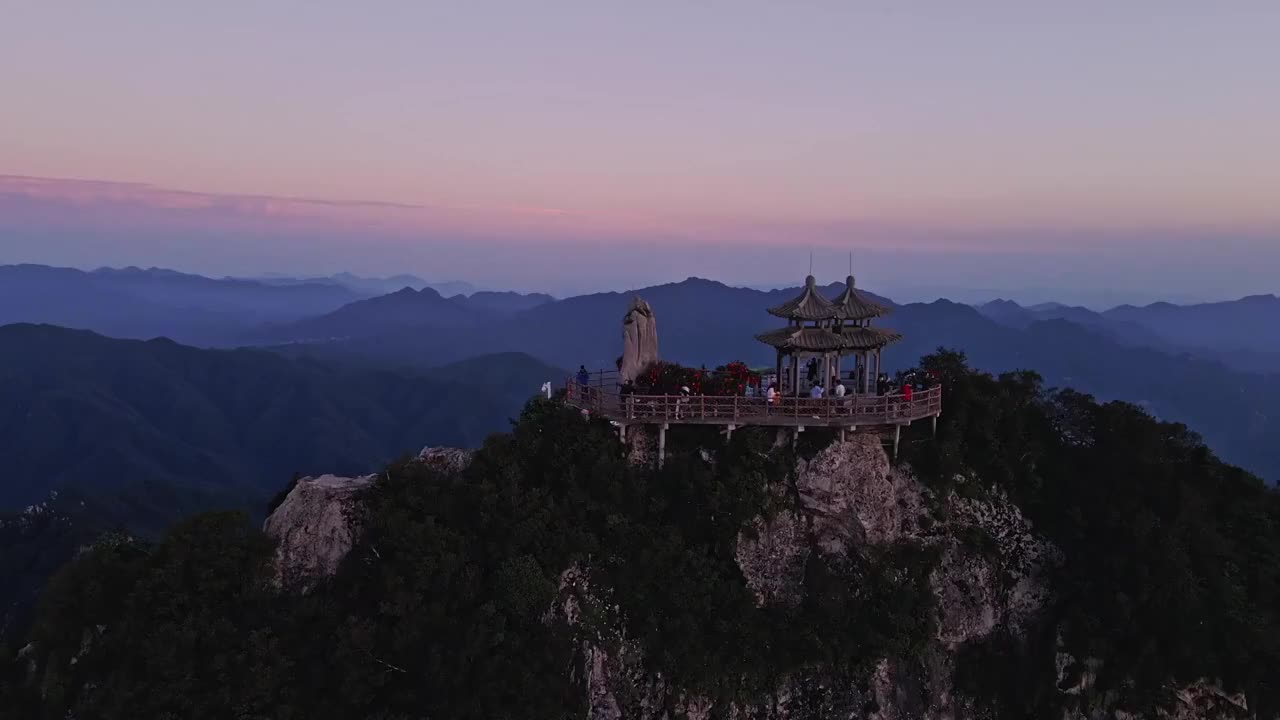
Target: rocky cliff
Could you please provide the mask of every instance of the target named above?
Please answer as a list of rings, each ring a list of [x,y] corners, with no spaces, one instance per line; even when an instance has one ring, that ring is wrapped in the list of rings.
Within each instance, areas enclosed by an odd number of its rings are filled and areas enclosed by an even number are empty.
[[[854,435],[846,442],[834,443],[809,460],[800,460],[789,478],[770,487],[771,511],[756,518],[739,533],[736,557],[744,579],[761,605],[794,606],[803,601],[805,566],[811,553],[828,554],[837,562],[852,553],[869,553],[906,540],[934,549],[941,557],[929,579],[936,615],[933,641],[918,658],[882,658],[861,678],[813,666],[786,678],[756,702],[719,704],[709,698],[684,696],[665,682],[661,674],[647,670],[637,644],[617,635],[597,644],[588,641],[583,668],[588,680],[591,719],[633,718],[863,718],[874,719],[975,717],[973,705],[957,695],[952,684],[958,647],[1003,628],[1018,631],[1048,600],[1046,574],[1055,560],[1055,549],[1036,536],[1017,508],[1001,497],[973,501],[953,494],[937,499],[905,469],[892,467],[876,435]],[[571,608],[591,597],[589,582],[578,568],[564,577],[575,598]],[[967,540],[977,535],[990,540],[979,544]]]
[[[353,509],[363,491],[373,483],[377,476],[373,474],[355,477],[327,475],[300,478],[264,522],[263,531],[277,543],[275,567],[277,584],[294,591],[305,592],[323,578],[332,576],[351,549],[359,528]],[[448,471],[457,471],[469,462],[471,452],[458,449],[428,447],[419,452],[418,461]]]
[[[547,617],[566,620],[577,631],[588,718],[595,720],[686,718],[693,720],[716,718],[799,720],[823,718],[863,718],[870,720],[996,718],[987,704],[957,688],[956,676],[966,647],[997,635],[1021,642],[1043,628],[1044,612],[1052,605],[1051,574],[1060,561],[1060,552],[1037,533],[1019,509],[999,492],[980,490],[974,478],[955,477],[954,489],[938,495],[917,480],[908,467],[892,466],[876,435],[852,435],[847,441],[833,443],[809,458],[798,458],[786,477],[768,479],[766,509],[739,530],[735,555],[742,579],[761,608],[790,609],[806,601],[806,569],[814,556],[838,567],[909,544],[935,559],[927,575],[930,636],[910,654],[883,657],[851,667],[812,666],[793,671],[751,697],[718,698],[682,690],[626,631],[617,606],[594,586],[590,566],[574,565],[560,575],[560,599]],[[335,570],[360,530],[351,523],[351,507],[372,479],[323,477],[302,479],[266,522],[266,531],[279,542],[276,568],[284,585],[304,590]],[[1057,692],[1062,696],[1063,720],[1157,718],[1252,718],[1243,696],[1229,694],[1208,679],[1186,687],[1170,688],[1165,701],[1144,714],[1119,708],[1111,695],[1092,686],[1097,660],[1057,653]],[[470,456],[457,451],[427,450],[420,461],[455,469],[464,466]]]

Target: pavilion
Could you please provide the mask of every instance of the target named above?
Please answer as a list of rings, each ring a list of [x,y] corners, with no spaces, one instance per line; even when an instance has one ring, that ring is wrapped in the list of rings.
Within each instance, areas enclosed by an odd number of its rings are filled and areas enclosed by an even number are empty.
[[[671,424],[718,426],[727,438],[742,425],[792,429],[794,441],[809,426],[836,430],[842,440],[848,432],[877,432],[893,430],[893,453],[896,458],[902,428],[922,419],[931,418],[935,432],[942,407],[942,386],[934,385],[912,393],[874,393],[873,379],[879,372],[883,348],[902,339],[899,333],[871,325],[872,320],[886,315],[889,310],[857,290],[853,276],[847,277],[844,289],[834,300],[821,296],[811,275],[797,297],[767,311],[787,321],[787,326],[755,336],[775,349],[778,378],[784,378],[784,358],[790,381],[784,385],[795,397],[742,393],[704,396],[701,392],[672,394],[658,391],[627,391],[638,367],[657,361],[656,319],[649,304],[635,298],[623,322],[624,352],[617,371],[602,370],[583,379],[570,377],[565,382],[565,402],[591,416],[603,417],[615,424],[624,440],[629,426],[657,426],[657,463],[663,463],[667,430]],[[850,397],[801,398],[799,378],[801,358],[821,360],[824,380],[839,372],[843,358],[853,357],[852,376],[860,381]]]
[[[798,296],[780,305],[767,309],[770,314],[787,320],[787,326],[757,335],[757,339],[775,348],[777,376],[785,393],[789,389],[794,396],[800,396],[799,372],[802,359],[809,358],[821,361],[820,379],[824,384],[841,375],[841,359],[851,355],[854,360],[851,376],[857,380],[855,392],[868,395],[874,388],[873,379],[880,374],[882,349],[901,339],[901,335],[890,330],[871,326],[872,319],[886,315],[889,309],[869,299],[857,289],[853,275],[846,277],[846,287],[834,301],[826,299],[817,290],[815,278],[810,274]],[[789,366],[784,377],[784,358],[790,358]]]

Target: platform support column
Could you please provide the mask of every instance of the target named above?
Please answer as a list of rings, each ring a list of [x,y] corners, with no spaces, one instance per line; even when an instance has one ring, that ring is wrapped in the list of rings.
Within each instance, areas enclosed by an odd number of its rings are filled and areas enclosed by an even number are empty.
[[[734,430],[736,429],[736,425],[730,424],[726,426],[725,432],[726,438],[726,442],[730,441]]]
[[[666,433],[668,428],[668,423],[663,423],[659,425],[657,465],[660,470],[663,467],[665,459]]]
[[[939,415],[934,414],[931,419],[932,436],[936,437],[937,433],[938,419]]]
[[[626,435],[627,425],[619,423],[619,437],[621,442],[626,443]]]
[[[893,459],[896,461],[898,457],[900,443],[901,429],[902,425],[895,425],[893,445]]]

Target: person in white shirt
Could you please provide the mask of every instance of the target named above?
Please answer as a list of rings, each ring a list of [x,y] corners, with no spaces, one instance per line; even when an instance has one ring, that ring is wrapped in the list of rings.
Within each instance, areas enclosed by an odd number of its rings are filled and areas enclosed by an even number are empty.
[[[843,398],[846,394],[847,391],[845,387],[842,382],[837,382],[833,391],[836,398]]]

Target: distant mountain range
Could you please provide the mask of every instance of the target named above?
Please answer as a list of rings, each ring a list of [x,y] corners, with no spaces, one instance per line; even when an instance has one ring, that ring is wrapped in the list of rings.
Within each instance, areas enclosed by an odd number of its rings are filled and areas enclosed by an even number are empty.
[[[301,278],[277,274],[271,274],[248,278],[253,281],[276,285],[310,284],[317,283],[339,285],[367,295],[378,295],[393,292],[408,286],[416,290],[429,287],[446,296],[462,295],[469,296],[477,292],[477,288],[469,283],[452,281],[444,282],[431,282],[410,274],[399,274],[387,277],[363,277],[345,271],[327,276]]]
[[[1211,350],[1192,352],[1179,348],[1138,322],[1060,305],[1021,308],[1009,302],[978,308],[945,301],[896,305],[880,297],[893,313],[879,323],[903,333],[906,339],[885,351],[886,367],[905,368],[940,345],[965,351],[975,367],[995,372],[1029,368],[1040,372],[1049,384],[1142,404],[1161,419],[1182,421],[1201,433],[1225,458],[1272,479],[1280,479],[1280,424],[1273,409],[1280,406],[1280,374],[1250,373],[1225,366]],[[325,337],[323,327],[332,327],[328,341],[291,344],[284,352],[373,367],[428,366],[489,352],[523,351],[558,367],[611,368],[621,349],[621,320],[633,292],[577,296],[513,314],[499,323],[480,315],[476,324],[459,323],[458,311],[430,319],[442,299],[400,294],[383,298],[383,317],[412,317],[412,321],[390,327],[370,322],[362,332],[358,323],[338,323],[341,312],[310,330],[311,337]],[[737,359],[760,366],[772,365],[772,350],[755,340],[753,335],[781,323],[764,310],[792,296],[797,290],[759,291],[693,278],[686,281],[636,290],[656,310],[661,356],[692,365],[714,366]],[[834,297],[839,285],[822,290]]]
[[[333,368],[258,350],[201,350],[165,340],[121,340],[45,325],[0,326],[0,466],[6,470],[0,489],[0,511],[39,501],[55,489],[80,489],[108,495],[141,483],[165,485],[242,501],[274,491],[294,473],[364,473],[395,457],[428,445],[475,446],[490,433],[502,429],[543,382],[564,374],[521,354],[476,359],[462,367],[446,367],[415,375]],[[482,365],[483,376],[471,372]]]
[[[1157,349],[1178,354],[1189,353],[1203,358],[1216,360],[1232,368],[1249,372],[1268,373],[1280,372],[1280,331],[1274,328],[1280,315],[1280,299],[1273,295],[1246,297],[1236,301],[1184,306],[1160,303],[1139,307],[1125,305],[1103,312],[1049,302],[1025,308],[1010,300],[996,300],[977,306],[980,312],[993,320],[1012,327],[1025,328],[1036,322],[1061,319],[1096,330],[1122,345]]]
[[[21,322],[46,323],[96,331],[115,337],[147,339],[161,336],[192,344],[212,346],[240,344],[246,330],[266,322],[281,322],[329,312],[366,296],[335,284],[305,283],[277,286],[248,280],[214,279],[155,268],[100,269],[92,272],[35,265],[0,266],[0,324]]]
[[[1280,299],[1274,294],[1247,296],[1239,300],[1191,305],[1175,305],[1168,303],[1157,303],[1140,307],[1125,305],[1113,308],[1104,313],[1108,318],[1136,323],[1148,328],[1167,340],[1186,346],[1207,347],[1225,351],[1241,350],[1271,352],[1280,352]]]
[[[272,339],[290,340],[306,328],[316,326],[315,320],[349,305],[385,295],[389,284],[394,292],[407,288],[441,298],[443,293],[468,312],[499,315],[529,309],[554,300],[549,295],[478,291],[466,283],[444,283],[433,286],[410,274],[383,279],[362,278],[345,273],[323,278],[301,279],[281,277],[217,279],[160,268],[102,268],[92,271],[34,265],[0,265],[0,325],[19,322],[46,323],[98,332],[114,337],[144,339],[166,337],[182,343],[210,347],[231,347],[261,343],[266,328],[280,328],[306,319],[297,329],[283,330]],[[336,319],[358,316],[359,312],[344,312]]]
[[[592,294],[556,300],[548,296],[482,292],[448,297],[435,289],[406,287],[370,298],[330,283],[273,285],[256,281],[214,280],[167,271],[130,269],[90,273],[32,266],[0,267],[0,321],[41,320],[126,337],[165,335],[194,344],[263,346],[290,357],[318,359],[327,365],[423,373],[434,367],[497,353],[524,353],[555,368],[610,368],[621,351],[621,320],[632,295],[640,294],[656,309],[661,356],[693,365],[715,366],[736,358],[758,366],[772,365],[772,351],[753,337],[781,323],[764,312],[792,296],[796,289],[754,290],[697,278],[630,291]],[[1280,477],[1277,439],[1275,386],[1280,373],[1279,336],[1267,318],[1280,316],[1280,300],[1269,295],[1207,305],[1120,307],[1101,313],[1051,302],[1028,307],[1004,300],[973,307],[945,301],[900,305],[879,297],[894,312],[879,323],[902,332],[906,339],[885,352],[886,367],[906,367],[941,345],[966,351],[975,367],[996,372],[1024,368],[1040,371],[1051,385],[1068,386],[1106,398],[1139,401],[1161,418],[1185,421],[1226,457],[1274,480]],[[259,321],[238,310],[251,305],[264,296],[277,316],[291,311],[297,316]],[[839,283],[822,289],[829,297],[838,294]]]

